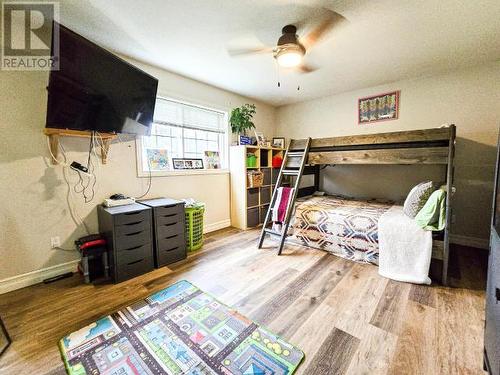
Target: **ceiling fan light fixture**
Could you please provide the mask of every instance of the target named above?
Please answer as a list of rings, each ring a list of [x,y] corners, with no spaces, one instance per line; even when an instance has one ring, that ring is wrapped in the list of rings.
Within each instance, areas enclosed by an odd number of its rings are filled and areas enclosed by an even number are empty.
[[[305,51],[303,47],[296,44],[291,44],[293,45],[280,46],[274,57],[275,57],[279,65],[284,68],[290,68],[295,67],[301,64]]]

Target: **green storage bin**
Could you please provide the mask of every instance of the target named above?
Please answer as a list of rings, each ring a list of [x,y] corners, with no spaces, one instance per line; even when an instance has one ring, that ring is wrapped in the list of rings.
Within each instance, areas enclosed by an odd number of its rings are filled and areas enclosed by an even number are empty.
[[[186,243],[187,251],[192,251],[197,250],[201,248],[203,244],[203,219],[205,208],[205,204],[200,204],[194,207],[185,207]]]
[[[253,154],[248,154],[246,160],[247,167],[252,168],[256,167],[257,165],[257,157]]]

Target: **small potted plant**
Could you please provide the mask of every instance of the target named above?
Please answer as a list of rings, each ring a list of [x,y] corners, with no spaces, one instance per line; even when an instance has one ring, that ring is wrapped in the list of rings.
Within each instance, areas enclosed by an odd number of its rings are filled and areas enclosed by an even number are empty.
[[[247,131],[256,128],[252,120],[256,112],[256,106],[253,104],[248,104],[232,109],[230,119],[231,129],[232,133],[237,135],[238,140],[238,144],[240,144],[240,135],[247,135]]]

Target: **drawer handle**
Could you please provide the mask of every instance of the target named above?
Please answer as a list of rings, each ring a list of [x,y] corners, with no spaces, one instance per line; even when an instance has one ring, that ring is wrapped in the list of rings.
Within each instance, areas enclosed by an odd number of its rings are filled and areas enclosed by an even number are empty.
[[[130,216],[140,214],[142,213],[142,211],[138,211],[136,212],[132,212],[124,213],[124,215]]]
[[[128,251],[135,250],[140,248],[143,246],[141,245],[137,246],[130,248],[124,250]]]
[[[172,217],[177,215],[177,213],[173,213],[175,214],[167,214],[161,216],[163,217]]]
[[[131,265],[136,264],[143,261],[143,259],[142,259],[129,263],[127,263],[127,265]]]
[[[139,232],[135,232],[126,234],[126,236],[133,236],[141,233],[144,231],[137,231]]]
[[[171,239],[176,237],[179,235],[174,235],[166,237],[163,239]]]
[[[173,226],[177,224],[175,221],[174,223],[170,223],[164,224],[163,225],[168,227],[169,226]]]
[[[165,250],[165,252],[168,252],[173,251],[178,249],[179,247],[178,246],[170,249]]]
[[[141,221],[136,221],[138,222],[127,223],[123,225],[125,225],[129,226],[136,225],[141,223]]]

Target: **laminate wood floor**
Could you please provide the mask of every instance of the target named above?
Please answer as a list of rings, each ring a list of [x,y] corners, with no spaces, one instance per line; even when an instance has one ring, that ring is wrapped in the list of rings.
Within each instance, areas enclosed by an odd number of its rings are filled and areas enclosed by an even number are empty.
[[[47,285],[39,284],[0,296],[0,313],[13,339],[13,344],[0,359],[0,374],[65,374],[57,346],[58,340],[65,335],[181,279],[186,279],[301,348],[307,355],[299,369],[298,374],[482,374],[482,361],[484,310],[485,258],[477,256],[478,250],[455,247],[451,272],[452,288],[414,285],[392,281],[379,276],[375,266],[354,263],[317,250],[287,244],[283,256],[278,256],[271,246],[260,250],[256,248],[258,231],[243,232],[230,228],[208,235],[203,250],[190,256],[186,260],[117,285],[83,285],[79,275]]]

